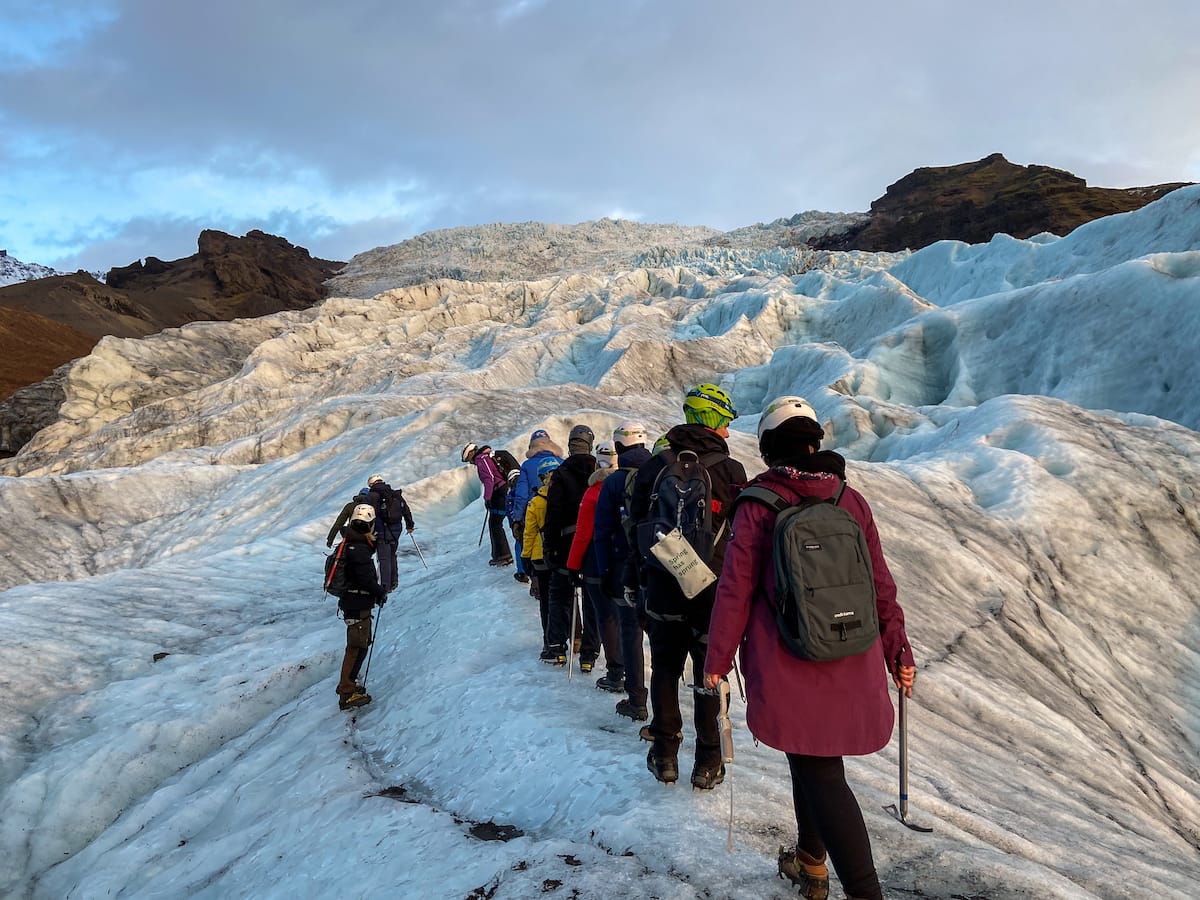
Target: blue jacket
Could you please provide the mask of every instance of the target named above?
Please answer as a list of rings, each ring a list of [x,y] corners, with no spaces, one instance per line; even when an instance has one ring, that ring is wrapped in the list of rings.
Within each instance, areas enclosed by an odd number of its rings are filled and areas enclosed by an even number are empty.
[[[548,449],[539,449],[522,464],[516,484],[510,492],[511,503],[508,514],[511,521],[520,522],[524,520],[526,508],[534,495],[542,485],[538,475],[538,468],[543,461],[551,458],[562,462],[562,456]]]
[[[618,472],[605,479],[597,499],[592,544],[599,573],[606,573],[623,567],[631,552],[621,522],[624,505],[624,495],[626,480],[629,474],[651,458],[651,452],[643,448],[633,448],[618,456]]]

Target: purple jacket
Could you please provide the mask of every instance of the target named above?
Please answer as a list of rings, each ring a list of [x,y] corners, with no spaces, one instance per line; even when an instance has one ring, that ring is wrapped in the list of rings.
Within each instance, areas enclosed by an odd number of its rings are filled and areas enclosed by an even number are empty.
[[[490,449],[477,454],[473,461],[477,469],[477,473],[483,488],[483,494],[485,501],[489,508],[493,507],[492,500],[493,494],[499,486],[506,489],[506,482],[491,454]]]
[[[821,756],[866,755],[887,745],[894,723],[888,676],[897,664],[914,665],[905,630],[903,612],[896,600],[896,587],[883,555],[870,507],[858,492],[847,486],[839,503],[859,522],[871,552],[881,636],[868,652],[834,661],[809,662],[790,654],[780,638],[769,598],[775,592],[772,548],[775,513],[764,504],[749,500],[738,504],[712,613],[704,671],[727,674],[740,647],[747,692],[747,726],[759,741],[784,752]],[[833,497],[841,480],[835,475],[779,467],[768,470],[752,480],[794,502],[803,496]]]

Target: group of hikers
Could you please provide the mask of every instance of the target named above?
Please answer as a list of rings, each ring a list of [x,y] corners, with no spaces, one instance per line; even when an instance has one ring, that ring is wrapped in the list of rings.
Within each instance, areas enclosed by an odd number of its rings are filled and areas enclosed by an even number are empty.
[[[586,424],[573,425],[564,451],[543,428],[532,433],[523,462],[485,444],[466,444],[461,460],[474,466],[483,489],[492,566],[516,565],[515,577],[537,598],[542,632],[541,661],[568,667],[577,651],[580,672],[591,673],[603,650],[605,670],[595,686],[623,696],[614,711],[635,721],[647,721],[638,734],[650,743],[646,766],[659,782],[675,784],[684,728],[678,688],[690,658],[693,677],[694,789],[711,790],[723,781],[731,750],[723,747],[721,721],[727,721],[728,675],[739,656],[745,683],[747,726],[757,740],[786,754],[791,777],[798,842],[778,851],[778,872],[811,900],[825,900],[829,889],[828,858],[849,898],[883,897],[861,809],[845,778],[843,756],[875,753],[890,741],[894,719],[887,684],[889,675],[904,696],[911,696],[916,667],[868,501],[846,483],[845,458],[820,446],[825,434],[812,407],[800,397],[780,397],[763,408],[757,440],[766,471],[749,480],[742,464],[730,456],[727,440],[736,411],[726,390],[707,382],[689,390],[683,404],[684,421],[652,443],[643,424],[627,420],[600,441]],[[370,640],[370,606],[387,596],[377,583],[353,608],[343,605],[349,638],[338,689],[340,701],[354,706],[357,670]],[[357,565],[370,565],[370,542],[352,537],[379,521],[379,504],[370,500],[352,507],[341,531]],[[644,637],[649,640],[650,678],[645,682]]]

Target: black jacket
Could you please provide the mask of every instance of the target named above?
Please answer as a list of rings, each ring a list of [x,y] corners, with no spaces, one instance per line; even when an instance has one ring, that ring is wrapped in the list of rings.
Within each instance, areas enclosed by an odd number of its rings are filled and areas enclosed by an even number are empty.
[[[720,454],[720,461],[704,462],[712,485],[713,530],[721,534],[708,565],[716,575],[720,574],[729,533],[729,522],[725,521],[731,513],[733,501],[748,477],[741,463],[730,457],[726,441],[714,431],[698,424],[684,424],[673,427],[667,434],[672,453],[690,449],[703,460]],[[639,468],[634,484],[631,515],[635,522],[645,519],[649,510],[650,498],[656,478],[670,458],[665,451],[653,456]]]
[[[576,454],[567,457],[554,472],[546,496],[546,515],[543,530],[543,557],[549,568],[565,568],[570,551],[582,498],[588,487],[588,479],[596,467],[596,459],[590,454]]]
[[[343,530],[344,548],[341,553],[346,567],[345,572],[349,588],[339,601],[340,608],[346,613],[357,612],[371,607],[386,598],[386,593],[379,583],[374,560],[375,547],[366,535],[348,527]]]
[[[376,512],[376,522],[375,529],[380,538],[393,542],[398,539],[401,523],[387,524],[385,520],[386,507],[392,495],[396,496],[400,499],[402,521],[404,526],[411,531],[414,526],[413,517],[400,489],[393,489],[385,482],[376,482],[371,488],[368,501],[374,508]]]

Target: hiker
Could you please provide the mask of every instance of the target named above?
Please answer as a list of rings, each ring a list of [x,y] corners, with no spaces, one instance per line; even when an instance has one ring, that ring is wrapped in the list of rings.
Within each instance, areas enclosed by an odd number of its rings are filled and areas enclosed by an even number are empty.
[[[326,546],[331,549],[334,542],[341,534],[342,530],[349,521],[355,507],[362,503],[369,503],[369,489],[365,487],[360,489],[342,509],[327,535]]]
[[[599,566],[593,544],[594,522],[597,499],[608,476],[617,474],[615,444],[608,439],[595,443],[596,468],[589,477],[588,485],[581,500],[576,526],[567,561],[567,569],[576,581],[582,581],[585,604],[590,606],[595,617],[599,639],[605,655],[605,674],[596,681],[596,688],[614,693],[624,692],[625,670],[614,598]]]
[[[646,765],[659,781],[670,784],[678,781],[678,749],[682,740],[682,719],[677,686],[691,657],[694,682],[701,682],[715,583],[689,600],[672,574],[656,565],[639,540],[639,573],[644,592],[651,661],[650,697],[651,720],[639,733],[651,743]],[[727,444],[728,426],[737,415],[728,394],[716,385],[703,383],[688,392],[683,405],[686,422],[667,431],[668,446],[640,467],[633,486],[631,516],[639,525],[653,517],[652,500],[658,497],[657,476],[674,465],[680,454],[688,450],[697,455],[711,482],[711,535],[715,536],[710,557],[704,560],[715,575],[720,574],[727,537],[725,521],[737,489],[747,480],[743,465],[730,457]],[[695,789],[713,789],[724,777],[717,717],[721,701],[716,696],[694,693],[695,760],[690,781]]]
[[[375,530],[380,581],[386,592],[390,593],[398,587],[398,573],[397,554],[400,531],[402,525],[410,535],[415,527],[411,511],[400,490],[391,488],[379,473],[368,477],[369,502],[376,511]]]
[[[546,429],[537,429],[531,435],[525,455],[525,460],[521,463],[516,482],[510,489],[508,499],[509,506],[508,513],[515,540],[520,544],[523,538],[525,512],[528,504],[541,485],[538,473],[540,464],[547,459],[553,459],[561,463],[564,456],[562,449],[550,437]],[[518,545],[517,555],[523,559],[524,555]],[[531,586],[531,594],[536,589]]]
[[[596,460],[592,453],[594,433],[587,425],[579,424],[572,428],[568,441],[568,456],[555,471],[546,495],[546,516],[543,528],[543,553],[545,562],[551,572],[549,582],[548,663],[565,666],[567,659],[567,642],[574,639],[571,629],[572,611],[578,606],[575,596],[575,581],[566,568],[569,551],[575,530],[580,505],[590,477],[596,466]],[[591,672],[600,649],[595,616],[590,604],[583,604],[582,639],[579,652],[580,670],[585,673]]]
[[[542,634],[542,650],[540,659],[545,662],[556,658],[558,654],[550,654],[548,650],[549,583],[550,572],[544,560],[542,537],[546,508],[546,496],[551,478],[562,461],[551,456],[540,460],[538,468],[539,487],[525,507],[523,526],[522,552],[526,570],[531,575],[532,595],[538,600]]]
[[[373,530],[376,520],[375,510],[368,502],[355,505],[347,525],[342,530],[341,564],[345,566],[347,588],[339,597],[339,608],[346,625],[346,647],[336,688],[340,710],[361,706],[371,702],[371,697],[357,680],[372,640],[372,607],[377,604],[382,607],[386,600],[386,593],[378,581],[373,557],[375,550],[375,538]]]
[[[632,558],[630,522],[627,506],[638,467],[650,459],[651,453],[645,447],[648,437],[644,426],[640,422],[628,421],[617,426],[613,433],[618,469],[612,476],[605,479],[596,500],[592,546],[604,591],[612,598],[616,613],[621,654],[624,671],[626,698],[616,703],[615,712],[636,721],[648,719],[648,701],[644,670],[643,621],[636,567]]]
[[[507,481],[493,458],[491,446],[487,445],[478,446],[469,442],[462,452],[462,461],[474,464],[483,489],[483,495],[488,516],[487,523],[491,547],[490,566],[506,566],[514,563],[504,525],[506,513],[505,503],[507,492]]]
[[[746,724],[756,740],[787,753],[799,840],[794,848],[780,847],[778,872],[801,888],[801,897],[825,897],[828,890],[827,852],[847,897],[874,900],[883,896],[873,862],[870,841],[857,800],[845,780],[842,756],[872,754],[888,744],[893,729],[893,713],[886,676],[911,697],[915,666],[893,580],[884,557],[870,507],[858,491],[845,485],[845,459],[835,452],[819,450],[824,433],[811,406],[801,398],[785,397],[768,404],[758,426],[760,453],[769,468],[749,484],[766,486],[791,505],[806,497],[833,498],[858,521],[869,552],[880,634],[867,651],[841,658],[817,661],[800,658],[785,647],[775,616],[776,577],[773,536],[777,514],[770,506],[743,497],[738,503],[710,627],[704,681],[713,690],[730,669],[739,646],[747,693]]]

